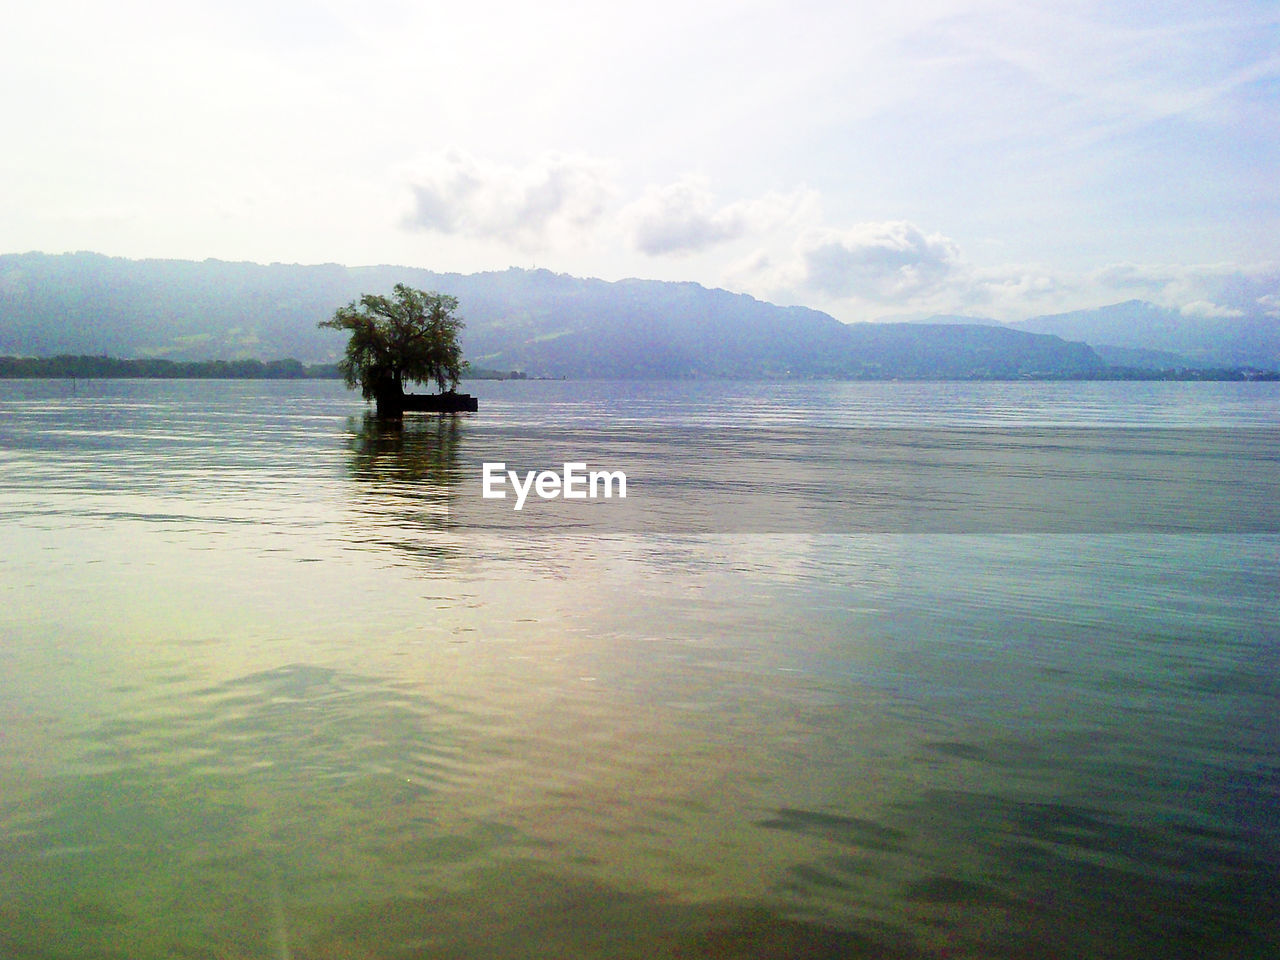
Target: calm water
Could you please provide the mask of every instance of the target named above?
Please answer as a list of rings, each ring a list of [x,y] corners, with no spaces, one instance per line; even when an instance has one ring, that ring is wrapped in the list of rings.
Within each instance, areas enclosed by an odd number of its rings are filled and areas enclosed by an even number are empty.
[[[380,429],[338,383],[0,382],[0,955],[7,958],[1024,957],[1268,957],[1280,955],[1280,544],[1273,504],[1280,467],[1267,437],[1280,421],[1277,384],[479,384],[481,413]],[[660,510],[657,524],[616,521],[621,503],[593,503],[589,527],[474,513],[477,463],[538,454],[626,460],[636,505]],[[969,490],[1048,494],[957,534],[937,517],[974,514]],[[954,460],[984,437],[1049,437],[1056,454]],[[1057,444],[1081,432],[1160,442],[1103,462]],[[815,478],[765,525],[719,509],[732,502],[757,519],[779,476]],[[704,493],[694,475],[716,486],[712,526],[696,533],[673,522]],[[870,525],[811,508],[834,498],[886,508]],[[867,428],[890,430],[891,454],[863,456],[846,441]],[[1080,505],[1080,478],[1100,484],[1108,510]]]

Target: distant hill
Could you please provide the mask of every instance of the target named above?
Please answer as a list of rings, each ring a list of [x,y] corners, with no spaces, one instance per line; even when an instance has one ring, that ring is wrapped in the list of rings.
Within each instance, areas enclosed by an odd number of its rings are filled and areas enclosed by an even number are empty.
[[[462,302],[473,304],[469,314],[498,317],[473,324],[467,348],[483,365],[578,377],[880,377],[944,378],[1084,375],[1102,369],[1102,362],[1086,346],[1005,329],[917,324],[842,324],[825,313],[798,307],[783,308],[746,296],[684,283],[632,280],[609,283],[535,271],[512,271],[464,278],[479,288]]]
[[[304,361],[332,360],[334,337],[315,329],[315,323],[362,292],[361,279],[340,265],[300,266],[205,261],[149,260],[136,261],[90,253],[58,255],[30,254],[0,256],[0,354],[48,356],[63,353],[201,360],[292,356]]]
[[[964,315],[948,315],[934,315],[921,320],[911,320],[906,322],[921,324],[929,324],[996,326],[1004,326],[999,321],[989,318]]]
[[[1182,355],[1165,351],[1113,346],[1102,344],[1091,344],[1092,348],[1109,366],[1133,368],[1144,370],[1187,370],[1208,369],[1216,366],[1212,361],[1191,359]]]
[[[343,336],[315,325],[364,292],[388,292],[396,282],[453,294],[460,299],[465,355],[478,366],[538,375],[578,377],[808,377],[937,378],[1088,377],[1104,372],[1104,363],[1090,347],[1049,334],[965,322],[842,324],[827,314],[801,307],[781,307],[746,296],[693,284],[635,280],[611,282],[522,269],[464,275],[389,266],[359,267],[119,259],[91,253],[51,255],[34,253],[0,256],[0,354],[38,356],[89,354],[193,361],[293,357],[307,363],[330,363],[342,352]]]
[[[1107,346],[1144,351],[1158,351],[1183,357],[1189,366],[1250,366],[1265,369],[1280,369],[1280,320],[1261,313],[1237,317],[1204,317],[1190,316],[1143,301],[1133,300],[1100,308],[1032,318],[1012,325],[1015,329],[1057,335],[1067,339],[1086,342],[1096,348]],[[1149,357],[1141,365],[1160,361]]]

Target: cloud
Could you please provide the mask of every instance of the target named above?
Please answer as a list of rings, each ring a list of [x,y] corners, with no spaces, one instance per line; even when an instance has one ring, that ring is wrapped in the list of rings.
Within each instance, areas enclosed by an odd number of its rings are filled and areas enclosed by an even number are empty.
[[[993,267],[976,268],[960,263],[953,272],[945,291],[940,291],[937,299],[945,301],[944,311],[962,310],[967,313],[974,310],[1003,319],[1023,319],[1031,312],[1053,309],[1064,295],[1070,296],[1076,285],[1069,279],[1056,273],[1044,264],[1006,264]]]
[[[772,192],[757,198],[718,206],[705,180],[688,177],[663,186],[653,186],[622,210],[620,218],[636,249],[651,256],[694,253],[756,233],[767,231],[799,216],[815,203],[816,196],[811,190],[799,189],[786,194]]]
[[[787,192],[772,191],[727,203],[719,203],[705,179],[688,175],[663,185],[651,185],[641,195],[623,199],[618,180],[618,164],[590,157],[549,153],[518,166],[481,158],[452,147],[423,160],[402,174],[412,194],[412,208],[402,221],[402,227],[444,235],[498,241],[530,250],[565,240],[615,247],[623,243],[649,256],[680,256],[698,253],[748,237],[760,237],[788,226],[793,233],[812,220],[817,206],[817,193],[802,186]]]
[[[929,293],[946,283],[958,265],[959,253],[956,243],[940,234],[927,234],[914,224],[904,221],[859,223],[845,231],[827,229],[809,233],[799,242],[796,285],[801,290],[839,298],[853,297],[884,302],[900,302]]]
[[[1204,300],[1199,300],[1184,304],[1180,307],[1180,311],[1184,316],[1202,318],[1227,318],[1243,316],[1244,311],[1237,309],[1223,306]]]
[[[641,252],[651,255],[696,251],[739,238],[746,232],[747,226],[740,206],[715,208],[710,192],[696,182],[680,181],[663,187],[651,187],[642,197],[623,210],[623,219],[629,223],[634,244]]]
[[[1257,298],[1256,302],[1261,307],[1266,315],[1271,317],[1280,318],[1280,295],[1269,294]]]
[[[601,217],[614,193],[605,163],[588,158],[549,153],[520,168],[481,160],[454,148],[417,165],[409,178],[414,207],[403,223],[410,228],[487,239],[495,239],[523,247],[537,246],[554,234],[579,233],[589,230]]]
[[[1063,270],[1044,263],[974,263],[964,258],[956,241],[905,220],[861,223],[842,230],[828,228],[805,231],[789,247],[763,247],[739,261],[722,275],[725,285],[773,301],[819,307],[846,321],[951,313],[978,315],[1005,321],[1093,307],[1134,299],[1146,300],[1189,317],[1225,319],[1260,314],[1280,317],[1280,265],[1275,263],[1151,264],[1117,263],[1086,272]]]
[[[1109,266],[1094,273],[1091,278],[1100,288],[1121,291],[1130,296],[1137,296],[1180,311],[1187,316],[1210,317],[1233,317],[1257,313],[1260,306],[1265,314],[1280,292],[1280,265],[1274,263],[1248,264],[1225,263],[1172,265],[1165,264],[1155,265],[1124,263]]]
[[[1120,263],[1083,273],[1055,270],[1043,265],[957,271],[958,287],[972,297],[985,290],[995,311],[1006,317],[1027,316],[1039,312],[1057,312],[1094,307],[1138,298],[1198,319],[1228,319],[1266,312],[1271,291],[1280,291],[1280,276],[1275,265],[1216,264],[1144,264]]]
[[[769,300],[814,306],[847,320],[960,312],[1009,321],[1139,298],[1199,319],[1280,314],[1280,264],[1211,263],[1207,264],[1115,263],[1097,269],[1065,270],[1042,263],[973,262],[963,257],[956,239],[906,219],[867,221],[841,227],[823,219],[818,192],[804,186],[722,202],[706,178],[687,175],[627,196],[622,193],[621,162],[550,152],[516,165],[480,158],[456,148],[430,156],[405,175],[414,202],[404,225],[445,237],[503,243],[510,247],[552,253],[630,249],[667,262],[656,269],[678,273],[686,269],[680,260],[698,255],[738,257],[718,272],[721,285]]]
[[[725,285],[774,302],[797,304],[823,309],[844,320],[871,320],[888,315],[952,312],[965,307],[989,304],[1016,296],[1043,297],[1053,294],[1052,279],[1041,273],[996,271],[979,276],[961,257],[957,243],[938,232],[928,232],[908,220],[862,222],[843,229],[815,228],[804,230],[787,245],[782,234],[773,246],[765,245],[735,263],[721,276]]]

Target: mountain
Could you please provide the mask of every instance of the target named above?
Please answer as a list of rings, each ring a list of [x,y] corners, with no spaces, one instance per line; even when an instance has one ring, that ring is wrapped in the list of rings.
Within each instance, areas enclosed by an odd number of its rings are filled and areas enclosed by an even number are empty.
[[[1248,366],[1266,369],[1280,369],[1280,321],[1261,313],[1234,317],[1208,317],[1190,316],[1143,301],[1134,300],[1094,309],[1037,317],[1010,325],[1019,330],[1057,335],[1066,339],[1085,342],[1094,347],[1116,347],[1134,350],[1159,351],[1184,357],[1188,366]]]
[[[1210,369],[1215,366],[1214,362],[1203,360],[1193,360],[1183,355],[1165,351],[1095,344],[1091,347],[1109,366],[1149,370],[1201,370]]]
[[[567,377],[813,377],[934,378],[1087,377],[1104,372],[1104,362],[1088,347],[1053,335],[971,323],[885,323],[844,325],[825,313],[801,307],[782,307],[698,284],[632,280],[612,282],[523,269],[465,275],[389,266],[359,267],[121,259],[90,253],[51,255],[34,253],[0,256],[0,355],[102,354],[192,360],[293,357],[306,362],[326,362],[338,358],[345,342],[338,332],[317,329],[315,324],[364,292],[387,292],[397,282],[456,295],[466,326],[462,336],[465,355],[477,366]]]
[[[947,315],[935,315],[919,320],[910,320],[905,322],[924,324],[970,325],[989,326],[1003,326],[999,321],[988,318],[974,316],[945,314]]]

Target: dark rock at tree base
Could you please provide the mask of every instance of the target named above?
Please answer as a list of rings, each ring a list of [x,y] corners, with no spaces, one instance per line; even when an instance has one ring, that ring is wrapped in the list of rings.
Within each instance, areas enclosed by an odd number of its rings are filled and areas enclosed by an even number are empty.
[[[409,412],[476,412],[478,408],[478,400],[474,395],[451,392],[438,394],[407,394],[404,398],[404,411]]]
[[[478,399],[473,395],[449,391],[437,394],[407,394],[391,392],[377,396],[377,417],[385,419],[397,419],[407,412],[426,412],[443,413],[474,412],[478,411]]]

